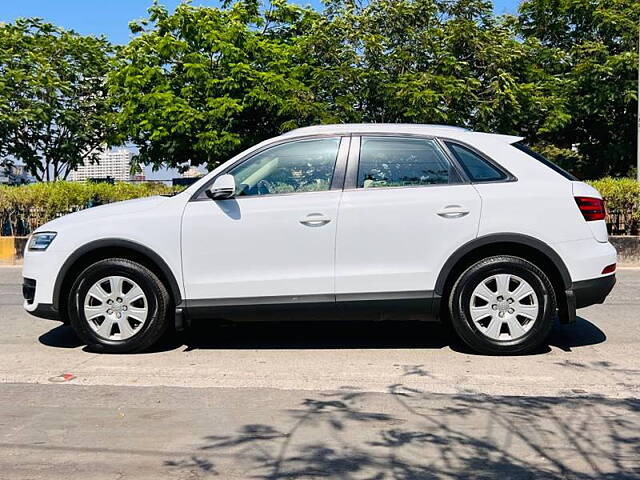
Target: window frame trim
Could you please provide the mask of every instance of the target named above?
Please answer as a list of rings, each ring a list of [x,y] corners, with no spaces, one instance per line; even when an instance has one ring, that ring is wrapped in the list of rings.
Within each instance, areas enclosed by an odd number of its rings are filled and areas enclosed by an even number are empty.
[[[322,139],[329,139],[334,138],[339,140],[335,163],[333,171],[331,184],[329,190],[302,192],[295,192],[277,193],[265,195],[251,195],[235,197],[229,199],[238,200],[249,198],[265,198],[303,194],[317,194],[329,192],[337,190],[343,190],[351,137],[350,135],[322,134],[315,134],[313,135],[303,136],[291,138],[282,138],[281,140],[272,142],[259,149],[245,155],[219,172],[200,187],[191,197],[189,202],[212,201],[220,201],[209,198],[204,192],[209,189],[218,177],[227,173],[241,164],[251,160],[254,157],[272,148],[287,144]]]
[[[532,148],[522,140],[510,144],[511,146],[542,164],[567,180],[572,181],[582,181],[573,174],[554,162],[550,160]]]
[[[407,133],[382,132],[378,133],[375,132],[358,134],[353,134],[346,172],[344,191],[372,191],[407,188],[426,188],[435,187],[468,185],[471,183],[468,177],[457,161],[445,147],[437,136],[430,135]],[[446,183],[415,185],[409,185],[378,187],[367,189],[363,187],[358,187],[358,174],[360,163],[360,159],[362,139],[372,137],[377,138],[384,137],[404,139],[409,138],[427,140],[433,140],[459,176],[461,181],[456,183]]]

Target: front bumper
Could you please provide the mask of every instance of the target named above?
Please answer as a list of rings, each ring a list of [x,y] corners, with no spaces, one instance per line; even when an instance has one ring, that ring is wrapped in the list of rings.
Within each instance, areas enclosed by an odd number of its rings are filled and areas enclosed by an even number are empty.
[[[30,251],[27,249],[24,255],[23,274],[23,283],[24,309],[29,313],[37,317],[49,319],[60,319],[59,312],[54,307],[54,288],[57,275],[67,256],[60,253],[54,250],[38,251]]]
[[[575,308],[583,308],[591,305],[603,303],[613,288],[616,282],[615,274],[576,282],[573,282],[571,289],[573,290],[575,298]]]
[[[38,303],[34,302],[38,286],[38,282],[32,278],[23,277],[22,291],[24,299],[24,309],[30,314],[37,317],[54,320],[60,320],[59,312],[56,310],[52,304]]]
[[[36,317],[46,319],[53,320],[62,321],[59,312],[50,304],[39,304],[32,310],[25,310],[30,314]]]

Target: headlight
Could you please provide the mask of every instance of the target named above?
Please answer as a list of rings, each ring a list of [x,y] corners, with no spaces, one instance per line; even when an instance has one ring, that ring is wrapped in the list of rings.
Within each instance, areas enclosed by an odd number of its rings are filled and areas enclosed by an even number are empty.
[[[43,251],[47,249],[54,239],[57,234],[53,232],[43,232],[41,233],[36,233],[32,235],[28,245],[28,250],[33,251]]]

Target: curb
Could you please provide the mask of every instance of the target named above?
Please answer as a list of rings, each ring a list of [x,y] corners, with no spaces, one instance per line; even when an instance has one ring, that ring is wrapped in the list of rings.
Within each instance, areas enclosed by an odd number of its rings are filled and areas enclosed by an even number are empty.
[[[610,236],[609,239],[610,243],[615,247],[618,254],[618,266],[640,266],[640,236]]]

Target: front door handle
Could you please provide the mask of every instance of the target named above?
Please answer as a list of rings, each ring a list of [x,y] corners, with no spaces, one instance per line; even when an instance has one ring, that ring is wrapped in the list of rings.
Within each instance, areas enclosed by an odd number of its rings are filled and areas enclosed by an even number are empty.
[[[311,213],[304,218],[300,220],[300,223],[306,226],[313,227],[317,227],[322,226],[327,224],[332,220],[321,213]]]
[[[471,212],[469,210],[459,205],[448,205],[443,209],[437,212],[437,215],[442,216],[440,217],[451,219],[464,217]]]

